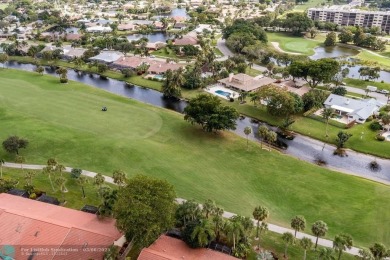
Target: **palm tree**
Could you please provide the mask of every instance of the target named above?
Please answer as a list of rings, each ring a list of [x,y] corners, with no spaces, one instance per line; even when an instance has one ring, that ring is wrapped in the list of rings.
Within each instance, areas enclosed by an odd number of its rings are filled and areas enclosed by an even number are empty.
[[[267,127],[265,125],[261,125],[258,129],[258,133],[260,138],[261,147],[262,149],[263,140],[265,140],[267,135],[269,131]]]
[[[220,234],[220,233],[224,226],[224,219],[222,216],[224,211],[222,208],[218,208],[218,206],[216,210],[215,209],[215,214],[212,219],[212,220],[214,224],[214,230],[217,242],[218,240],[219,242]]]
[[[257,225],[256,238],[259,239],[259,235],[260,221],[263,222],[269,217],[269,212],[267,208],[262,206],[259,206],[254,209],[253,214],[254,219],[257,220]]]
[[[215,238],[215,234],[213,228],[211,224],[207,219],[202,219],[204,220],[200,220],[200,222],[194,229],[191,235],[191,239],[196,239],[198,243],[201,247],[205,246],[211,241]]]
[[[367,260],[375,260],[374,256],[373,255],[370,250],[363,248],[364,249],[360,249],[358,253],[359,253],[359,257],[361,257],[358,259]]]
[[[57,164],[55,168],[56,171],[60,173],[61,177],[64,176],[62,174],[64,170],[65,172],[66,168],[65,166],[61,164]]]
[[[5,160],[1,158],[0,159],[0,177],[2,180],[3,176],[3,165],[5,164]]]
[[[332,256],[333,252],[332,249],[328,248],[321,248],[319,251],[318,255],[318,259],[321,260],[333,260],[335,259],[333,255]]]
[[[51,175],[54,171],[54,167],[51,165],[47,165],[49,166],[44,167],[42,172],[43,174],[47,174],[49,178],[50,183],[53,191],[55,191],[51,177]]]
[[[326,120],[326,137],[327,139],[329,135],[328,134],[329,119],[330,119],[334,112],[335,111],[331,108],[324,108],[321,113],[322,117]]]
[[[295,241],[295,239],[292,233],[288,232],[284,232],[282,236],[282,240],[284,241],[285,245],[284,258],[287,258],[287,252],[288,246],[293,244]]]
[[[238,241],[240,239],[241,235],[244,231],[244,229],[240,221],[237,220],[239,219],[234,219],[232,218],[228,220],[230,221],[225,222],[224,230],[227,235],[229,238],[233,243],[233,250],[235,250],[236,246],[236,241]]]
[[[306,259],[307,250],[310,250],[312,248],[313,244],[312,240],[306,237],[303,237],[300,241],[300,245],[304,250],[304,255],[303,260],[307,260]]]
[[[304,230],[306,226],[306,221],[304,217],[302,216],[295,216],[291,221],[291,226],[295,231],[295,236],[294,234],[295,238],[297,234],[297,231],[304,231]]]
[[[343,234],[336,235],[334,240],[333,242],[333,246],[334,250],[338,253],[338,260],[342,259],[341,258],[342,253],[347,249],[351,249],[353,245],[353,241],[351,236],[348,234]]]
[[[86,196],[85,195],[84,187],[86,183],[87,184],[89,182],[88,178],[85,176],[82,175],[77,178],[77,183],[81,186],[82,190],[82,196],[83,194],[82,198],[85,199]]]
[[[216,206],[214,201],[209,199],[207,200],[206,200],[204,204],[202,206],[202,211],[205,215],[206,219],[208,219],[209,215],[209,214],[213,215],[217,207]]]
[[[320,220],[318,221],[317,221],[313,224],[311,229],[313,234],[316,236],[315,248],[317,248],[318,240],[319,237],[321,237],[325,236],[328,230],[328,227],[326,223]]]
[[[29,171],[25,174],[25,178],[27,182],[30,186],[34,186],[33,185],[32,181],[35,175],[35,172]]]
[[[60,176],[55,180],[56,186],[57,184],[60,189],[61,195],[62,193],[62,198],[63,202],[65,202],[64,198],[64,194],[65,190],[64,191],[66,180],[67,182],[66,178],[65,178],[61,176]]]
[[[252,130],[252,128],[248,126],[244,128],[244,134],[246,135],[247,143],[247,151],[249,149],[248,138],[249,134],[251,134]]]
[[[388,251],[384,245],[380,243],[375,243],[374,245],[369,248],[371,252],[375,259],[375,260],[379,260],[383,259],[388,256],[390,255],[390,251]]]
[[[105,180],[104,176],[100,173],[99,173],[95,175],[93,179],[94,179],[93,183],[95,183],[93,184],[99,187],[99,189],[100,189],[102,185],[105,181]]]
[[[126,174],[125,175],[124,171],[120,170],[115,170],[113,173],[113,179],[114,183],[120,186],[124,186],[125,185],[127,181]]]

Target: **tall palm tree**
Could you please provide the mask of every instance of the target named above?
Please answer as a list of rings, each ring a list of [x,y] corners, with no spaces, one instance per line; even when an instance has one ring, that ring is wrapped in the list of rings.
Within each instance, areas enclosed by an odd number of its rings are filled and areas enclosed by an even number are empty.
[[[261,125],[258,129],[258,134],[260,138],[261,149],[263,145],[263,140],[267,138],[266,137],[269,131],[268,129],[265,125]]]
[[[115,170],[113,173],[113,179],[114,183],[120,186],[124,186],[125,185],[127,181],[126,174],[125,175],[124,171],[120,170]]]
[[[3,176],[3,165],[5,164],[5,160],[1,158],[0,159],[0,178],[4,177]]]
[[[335,111],[331,108],[324,108],[321,113],[322,117],[326,120],[326,138],[328,138],[329,134],[328,136],[328,131],[329,121],[334,112]]]
[[[224,219],[222,216],[224,211],[221,208],[217,208],[215,212],[215,214],[212,219],[212,220],[214,224],[214,229],[216,240],[219,241],[220,237],[221,230],[223,229],[224,225]]]
[[[62,174],[64,170],[65,172],[66,168],[65,166],[61,164],[57,164],[55,168],[56,171],[60,173],[61,177],[64,175]]]
[[[374,256],[373,255],[369,249],[362,248],[364,249],[360,249],[358,253],[359,253],[359,257],[361,257],[358,259],[367,260],[375,260]]]
[[[248,137],[251,133],[252,132],[252,128],[248,126],[244,128],[244,134],[246,135],[247,143],[247,151],[249,148]]]
[[[201,247],[205,246],[211,241],[215,238],[215,234],[213,228],[211,224],[208,219],[204,219],[200,221],[200,222],[194,229],[191,235],[192,240],[196,239],[198,243]]]
[[[216,206],[214,201],[209,199],[207,200],[206,200],[204,204],[202,206],[202,211],[205,215],[206,219],[208,219],[209,215],[215,214],[214,213],[216,209]]]
[[[288,232],[284,232],[282,236],[282,240],[284,241],[285,245],[284,258],[287,258],[287,252],[288,246],[293,244],[295,240],[295,239],[292,233]]]
[[[266,220],[269,216],[269,212],[267,208],[263,206],[259,206],[254,209],[253,214],[254,219],[257,221],[257,227],[256,238],[259,239],[259,233],[260,221],[262,222]]]
[[[303,260],[306,260],[307,250],[310,250],[312,248],[313,244],[312,240],[306,237],[303,237],[300,241],[300,245],[304,250],[304,255]]]
[[[302,216],[295,216],[291,221],[291,226],[295,231],[294,237],[295,236],[296,238],[297,232],[298,231],[304,231],[304,230],[306,226],[306,221],[304,217]]]
[[[78,177],[77,180],[78,185],[80,185],[82,190],[82,198],[85,199],[85,197],[86,197],[84,188],[85,184],[87,184],[89,181],[87,177],[82,175]]]
[[[241,237],[241,236],[244,231],[244,229],[241,222],[237,219],[230,218],[229,221],[225,222],[225,225],[224,230],[227,235],[229,238],[229,240],[233,242],[233,250],[235,250],[236,246],[236,241],[238,241]]]
[[[313,224],[311,229],[313,234],[316,236],[315,248],[317,248],[318,241],[319,237],[321,237],[325,236],[328,230],[328,228],[327,224],[323,221],[319,220],[320,221],[317,221]]]
[[[335,236],[335,238],[333,242],[333,247],[336,252],[337,254],[338,252],[338,260],[342,259],[341,258],[342,253],[347,249],[351,249],[353,245],[353,241],[351,236],[348,234],[346,234],[342,233],[344,234],[339,234]]]
[[[369,248],[371,252],[375,259],[376,260],[380,260],[386,258],[390,253],[383,244],[379,243],[374,243],[374,245]]]

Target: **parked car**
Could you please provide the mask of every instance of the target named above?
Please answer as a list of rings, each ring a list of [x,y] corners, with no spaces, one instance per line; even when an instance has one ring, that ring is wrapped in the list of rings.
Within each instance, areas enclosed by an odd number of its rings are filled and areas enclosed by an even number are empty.
[[[385,94],[389,94],[389,91],[388,90],[380,89],[376,91],[379,93]]]

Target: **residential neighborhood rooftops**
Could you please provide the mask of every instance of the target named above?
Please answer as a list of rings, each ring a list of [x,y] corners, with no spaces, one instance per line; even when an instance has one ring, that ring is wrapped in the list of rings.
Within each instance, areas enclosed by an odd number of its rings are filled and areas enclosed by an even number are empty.
[[[257,77],[255,78],[249,75],[242,73],[240,73],[235,75],[231,74],[226,78],[217,81],[228,87],[231,87],[240,90],[249,92],[252,91],[256,90],[261,87],[272,83],[276,80],[266,77]]]
[[[185,242],[179,239],[170,237],[165,235],[162,235],[151,245],[147,248],[144,248],[139,255],[138,260],[177,260],[181,259],[192,260],[237,260],[235,257],[216,251],[209,249],[203,248],[193,249],[188,246]]]
[[[2,193],[0,196],[0,241],[6,241],[8,245],[15,247],[15,259],[27,259],[21,256],[21,247],[27,247],[29,248],[38,246],[51,251],[54,250],[66,251],[67,255],[52,254],[50,258],[44,258],[37,256],[33,259],[102,259],[104,253],[104,249],[108,247],[122,236],[120,232],[115,228],[115,219],[108,219],[100,220],[95,215],[63,207],[37,201],[8,194]],[[100,248],[100,250],[93,251],[89,248]]]

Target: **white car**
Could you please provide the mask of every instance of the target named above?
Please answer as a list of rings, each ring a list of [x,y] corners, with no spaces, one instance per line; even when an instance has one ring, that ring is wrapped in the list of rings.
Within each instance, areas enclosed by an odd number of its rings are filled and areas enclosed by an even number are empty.
[[[389,94],[389,91],[387,90],[382,90],[384,89],[376,91],[379,93],[385,94]]]

